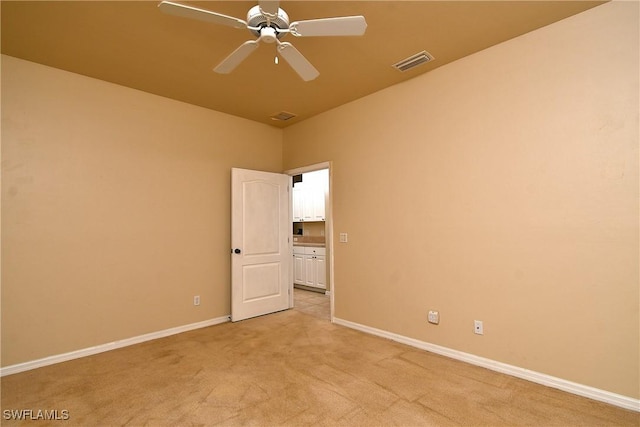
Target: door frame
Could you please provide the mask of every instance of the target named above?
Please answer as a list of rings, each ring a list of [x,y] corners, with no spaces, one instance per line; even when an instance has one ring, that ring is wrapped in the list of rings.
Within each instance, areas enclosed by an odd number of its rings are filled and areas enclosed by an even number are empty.
[[[293,188],[292,177],[295,175],[327,169],[329,177],[329,188],[325,208],[325,245],[328,250],[327,262],[329,263],[329,279],[330,289],[329,293],[330,303],[330,321],[334,323],[334,309],[336,289],[334,277],[334,261],[333,238],[333,221],[332,217],[333,197],[333,187],[332,164],[331,160],[324,162],[287,170],[283,172],[291,177],[291,191],[289,196],[290,200],[290,213],[291,223],[293,223],[293,217],[292,213],[293,205]],[[290,307],[294,307],[293,298],[293,263],[290,263],[291,290],[290,299]],[[290,227],[290,244],[291,254],[293,251],[293,227]]]

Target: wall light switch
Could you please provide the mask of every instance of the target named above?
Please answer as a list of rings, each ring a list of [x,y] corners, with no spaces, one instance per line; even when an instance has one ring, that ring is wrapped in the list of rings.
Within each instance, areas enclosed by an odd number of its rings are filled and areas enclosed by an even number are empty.
[[[439,313],[438,311],[430,310],[428,313],[428,322],[434,324],[439,324]]]
[[[340,243],[347,243],[348,239],[348,234],[346,233],[340,233],[339,235]]]

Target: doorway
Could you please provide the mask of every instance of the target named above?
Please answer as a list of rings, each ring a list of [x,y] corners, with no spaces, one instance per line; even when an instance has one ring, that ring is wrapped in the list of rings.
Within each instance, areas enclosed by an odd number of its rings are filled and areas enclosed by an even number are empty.
[[[317,164],[285,171],[291,178],[292,195],[291,220],[292,264],[290,268],[293,292],[291,293],[290,306],[302,312],[333,321],[334,299],[335,295],[333,279],[332,207],[331,186],[331,162]]]

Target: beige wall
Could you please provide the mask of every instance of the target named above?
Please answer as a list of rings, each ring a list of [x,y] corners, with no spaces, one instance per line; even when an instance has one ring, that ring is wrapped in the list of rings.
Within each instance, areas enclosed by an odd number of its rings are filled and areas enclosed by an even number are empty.
[[[268,126],[9,57],[2,56],[2,366],[6,366],[222,316],[230,314],[230,167],[240,167],[273,171],[282,171],[282,131]],[[201,295],[201,306],[193,307],[193,295]]]
[[[2,61],[2,366],[6,366],[229,314],[229,169],[233,166],[276,171],[332,160],[334,231],[349,233],[349,244],[335,243],[336,313],[337,317],[637,398],[639,394],[638,237],[638,3],[616,1],[547,27],[308,120],[284,131],[5,56]],[[440,326],[426,324],[427,309],[441,310]],[[472,334],[473,319],[485,321],[485,336]],[[193,308],[192,295],[202,296],[202,306]]]
[[[639,89],[638,2],[613,2],[505,43],[285,129],[284,134],[284,169],[331,160],[333,164],[333,193],[336,317],[636,398],[639,394],[639,254],[638,97]],[[426,322],[428,309],[440,310],[441,324],[435,327]],[[473,319],[484,320],[484,336],[473,334]],[[339,232],[349,232],[349,243],[336,243]]]

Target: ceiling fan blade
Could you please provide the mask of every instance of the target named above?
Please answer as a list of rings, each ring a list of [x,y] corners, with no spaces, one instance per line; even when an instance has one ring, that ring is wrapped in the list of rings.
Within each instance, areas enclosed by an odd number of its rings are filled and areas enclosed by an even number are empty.
[[[169,1],[162,1],[158,6],[162,12],[171,15],[195,19],[207,22],[234,27],[235,28],[246,28],[247,24],[244,20],[217,13],[207,10]]]
[[[317,19],[293,22],[290,26],[291,33],[297,36],[360,36],[364,34],[367,27],[366,19],[362,16],[348,16],[341,17]]]
[[[221,74],[227,74],[231,72],[254,51],[259,46],[259,42],[255,40],[251,40],[246,42],[241,45],[221,62],[214,68],[214,71]]]
[[[276,1],[268,0],[260,0],[259,3],[260,10],[266,15],[272,17],[276,17],[278,13],[279,7],[279,1],[275,0]]]
[[[281,55],[305,82],[315,79],[319,74],[318,70],[290,43],[283,42],[278,45],[277,50]]]

